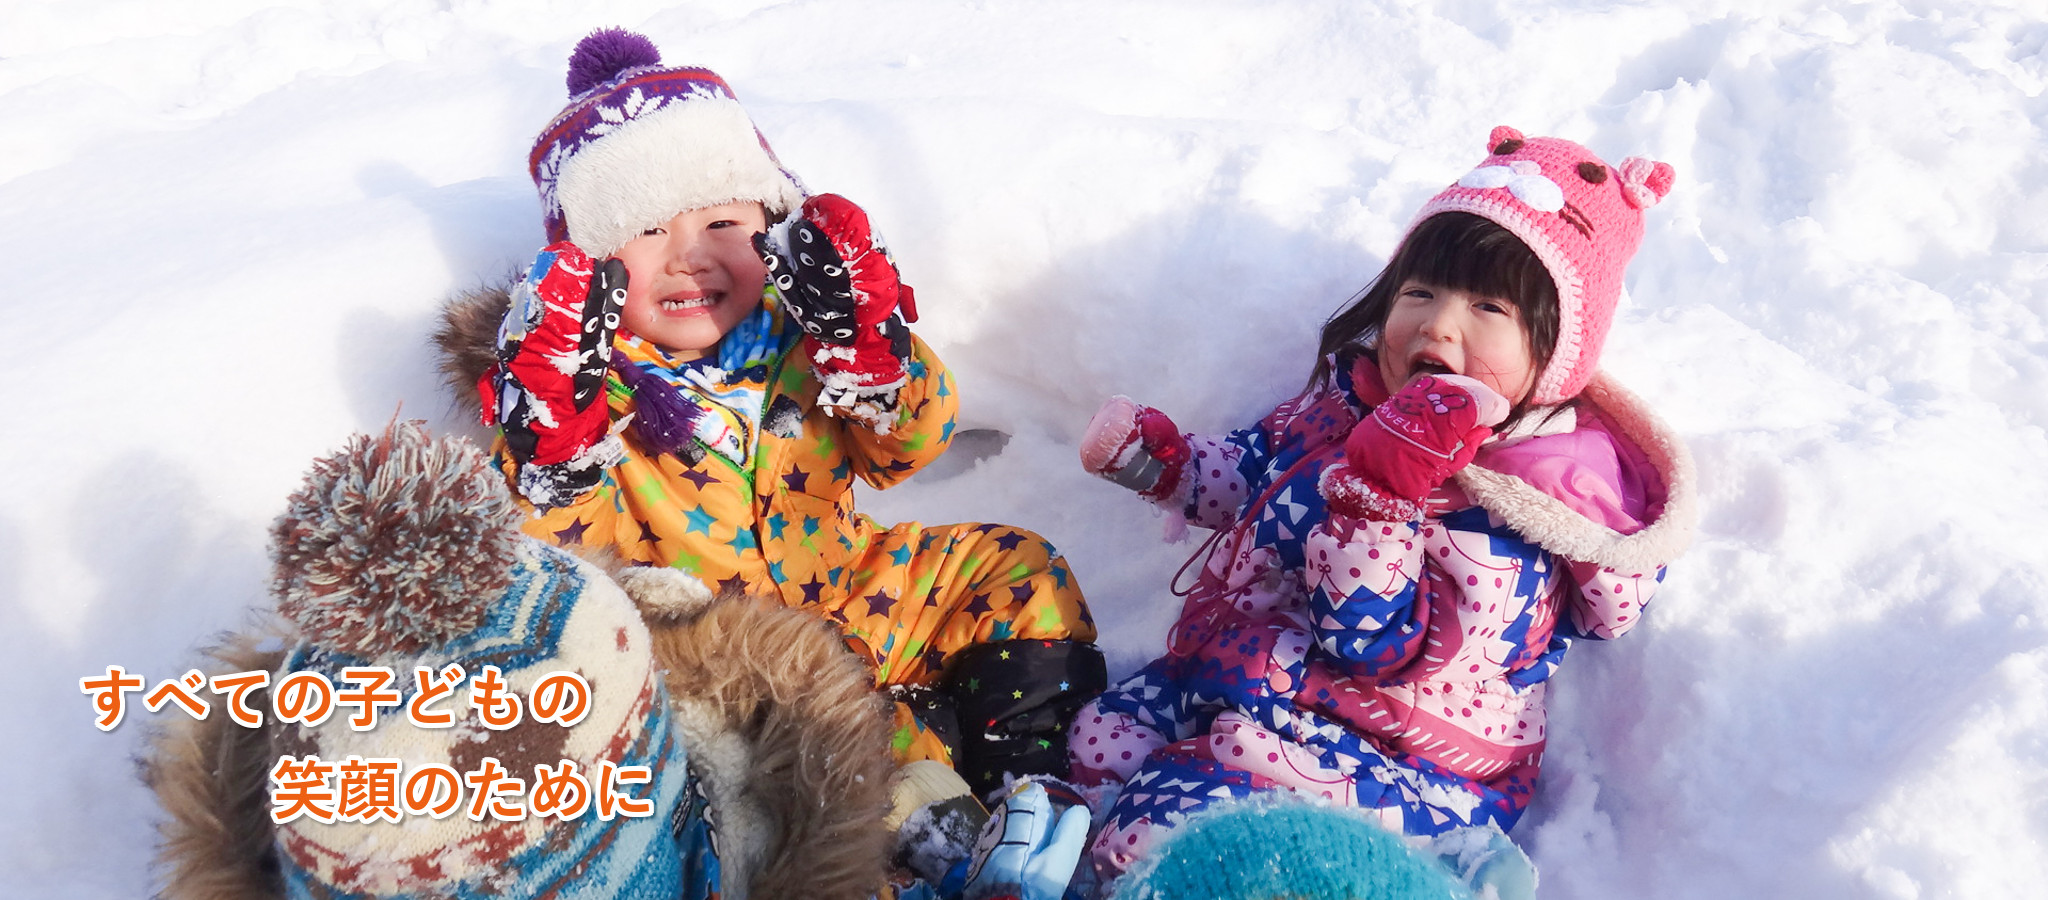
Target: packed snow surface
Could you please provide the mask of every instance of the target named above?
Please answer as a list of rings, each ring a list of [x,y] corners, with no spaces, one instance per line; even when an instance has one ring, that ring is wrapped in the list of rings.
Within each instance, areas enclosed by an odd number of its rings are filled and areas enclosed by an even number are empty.
[[[311,460],[398,413],[476,436],[439,387],[427,341],[440,297],[511,270],[543,242],[524,159],[533,135],[561,104],[568,49],[595,26],[643,30],[671,61],[708,65],[728,77],[785,163],[808,182],[866,205],[919,292],[923,334],[958,372],[970,434],[937,469],[862,504],[880,519],[1007,521],[1037,529],[1066,550],[1094,605],[1116,673],[1152,656],[1176,607],[1167,582],[1196,543],[1166,544],[1148,506],[1079,470],[1073,446],[1100,400],[1125,392],[1202,431],[1241,426],[1301,385],[1320,322],[1371,278],[1419,203],[1477,163],[1493,125],[1576,138],[1609,159],[1645,155],[1676,166],[1678,186],[1652,213],[1604,365],[1666,416],[1696,454],[1705,515],[1643,628],[1610,645],[1580,645],[1557,682],[1545,785],[1516,835],[1542,867],[1545,898],[2018,897],[2048,885],[2048,397],[2048,10],[2032,2],[1277,0],[1273,2],[454,0],[10,0],[0,8],[0,240],[13,271],[0,288],[0,472],[0,650],[27,686],[0,694],[12,736],[0,776],[0,896],[90,899],[145,895],[156,808],[129,763],[153,717],[134,702],[124,725],[102,734],[77,680],[115,663],[157,681],[185,671],[206,639],[266,603],[266,527]]]

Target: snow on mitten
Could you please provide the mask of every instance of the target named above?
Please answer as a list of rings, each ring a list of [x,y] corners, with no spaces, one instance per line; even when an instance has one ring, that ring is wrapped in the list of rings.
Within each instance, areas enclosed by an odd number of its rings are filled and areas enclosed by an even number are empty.
[[[969,785],[950,766],[934,759],[917,760],[898,769],[891,782],[892,811],[883,823],[897,833],[894,861],[898,867],[915,874],[929,884],[938,885],[952,868],[970,857],[989,815],[975,797]]]
[[[866,213],[853,203],[835,194],[820,194],[807,200],[799,212],[755,238],[755,244],[792,319],[805,331],[804,351],[822,385],[818,403],[829,413],[857,419],[886,434],[903,383],[912,346],[907,323],[916,319],[913,291],[904,284],[882,238],[871,229]]]
[[[597,484],[605,470],[623,458],[623,445],[608,429],[608,405],[601,401],[612,347],[626,293],[627,270],[616,258],[595,262],[573,244],[559,241],[542,250],[525,276],[513,287],[510,306],[501,324],[496,347],[499,362],[479,382],[486,424],[499,425],[518,468],[519,491],[534,505],[542,509],[566,505]]]
[[[1319,486],[1332,511],[1358,518],[1406,522],[1421,519],[1425,498],[1449,476],[1467,465],[1509,410],[1509,402],[1479,381],[1463,375],[1418,375],[1353,428],[1344,445],[1345,462],[1326,469]]]
[[[1109,399],[1089,422],[1080,445],[1081,464],[1088,471],[1155,501],[1172,496],[1181,483],[1183,470],[1192,448],[1171,419],[1159,410],[1139,404],[1119,394]]]

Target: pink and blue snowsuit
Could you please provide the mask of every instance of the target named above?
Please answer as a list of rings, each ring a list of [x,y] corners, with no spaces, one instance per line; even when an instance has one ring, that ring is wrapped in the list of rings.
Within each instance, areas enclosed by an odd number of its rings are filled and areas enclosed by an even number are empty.
[[[1386,393],[1369,355],[1337,363],[1330,383],[1285,402],[1251,427],[1219,436],[1187,435],[1195,452],[1175,502],[1194,524],[1218,531],[1168,642],[1167,652],[1081,710],[1070,735],[1070,754],[1078,781],[1123,783],[1090,853],[1105,883],[1143,852],[1157,830],[1214,801],[1274,789],[1294,790],[1379,812],[1386,824],[1408,834],[1431,835],[1468,825],[1512,826],[1529,800],[1544,744],[1545,684],[1576,638],[1615,638],[1636,625],[1670,561],[1689,541],[1692,513],[1690,463],[1681,444],[1632,395],[1598,376],[1569,411],[1495,441],[1430,499],[1431,514],[1412,522],[1356,520],[1327,510],[1317,487],[1323,468],[1341,460],[1344,436]]]

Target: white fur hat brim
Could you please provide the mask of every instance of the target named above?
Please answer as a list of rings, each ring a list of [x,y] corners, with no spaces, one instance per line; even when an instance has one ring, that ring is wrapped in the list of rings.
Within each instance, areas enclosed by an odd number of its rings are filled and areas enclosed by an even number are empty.
[[[611,256],[630,239],[684,211],[732,202],[755,201],[763,203],[772,222],[803,203],[802,189],[765,149],[758,133],[738,101],[723,97],[699,96],[687,98],[648,98],[647,103],[664,103],[664,107],[617,124],[572,154],[561,166],[556,188],[570,240],[595,257]]]

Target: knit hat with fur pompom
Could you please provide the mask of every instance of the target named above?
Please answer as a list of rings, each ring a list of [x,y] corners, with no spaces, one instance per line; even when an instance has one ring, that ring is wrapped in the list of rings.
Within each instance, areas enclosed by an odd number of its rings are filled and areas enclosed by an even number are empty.
[[[1551,358],[1530,392],[1529,402],[1539,405],[1555,404],[1574,397],[1591,379],[1620,297],[1625,267],[1643,240],[1643,211],[1659,202],[1672,187],[1675,172],[1668,164],[1633,156],[1612,167],[1577,143],[1553,137],[1528,138],[1516,129],[1500,125],[1488,139],[1489,158],[1425,204],[1414,220],[1417,224],[1441,212],[1467,212],[1492,220],[1520,238],[1544,264],[1556,285],[1559,307],[1558,339]]]
[[[660,53],[645,36],[615,28],[595,31],[577,44],[570,59],[567,85],[572,101],[540,134],[529,156],[529,169],[540,194],[549,242],[569,240],[594,257],[610,256],[633,237],[687,210],[740,201],[762,202],[773,222],[800,206],[805,195],[799,181],[781,166],[723,78],[705,68],[660,66]]]
[[[288,897],[624,897],[675,897],[693,862],[671,828],[687,796],[685,758],[647,632],[631,600],[597,568],[524,536],[502,475],[466,441],[432,439],[417,422],[397,422],[378,437],[359,435],[339,453],[319,461],[274,526],[274,589],[280,610],[300,631],[270,689],[283,702],[293,673],[316,673],[332,684],[336,702],[324,719],[273,723],[273,815]],[[518,709],[500,705],[493,723],[470,700],[490,667]],[[603,785],[605,765],[647,768],[649,781]],[[648,803],[647,815],[630,815],[609,805],[612,794]],[[348,694],[382,689],[371,720]],[[330,803],[287,809],[285,798],[323,791]],[[587,684],[580,713],[568,709],[575,701],[562,672]],[[497,791],[484,793],[476,772],[497,772]],[[392,675],[381,687],[362,680],[380,671]],[[571,769],[585,781],[582,796],[565,776]],[[545,779],[560,789],[543,800]]]

